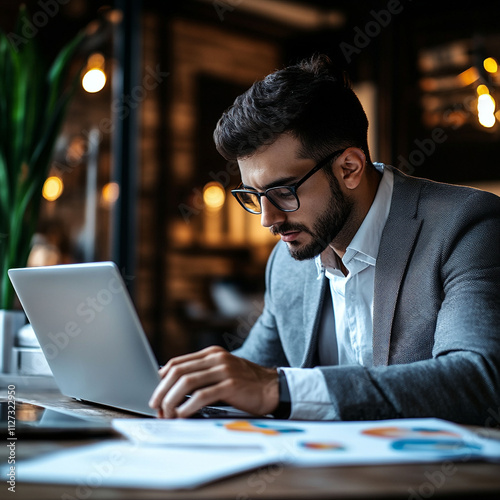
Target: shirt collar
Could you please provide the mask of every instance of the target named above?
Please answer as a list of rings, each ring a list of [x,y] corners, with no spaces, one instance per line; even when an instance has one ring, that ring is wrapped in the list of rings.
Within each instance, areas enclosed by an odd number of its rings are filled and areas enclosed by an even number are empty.
[[[383,229],[387,220],[390,208],[393,188],[393,176],[392,167],[379,163],[374,163],[375,168],[383,174],[378,187],[376,195],[372,204],[360,227],[351,241],[342,260],[345,266],[349,268],[349,263],[352,259],[356,259],[370,265],[375,265]],[[319,280],[325,269],[325,265],[330,268],[331,262],[323,262],[321,253],[315,259]]]

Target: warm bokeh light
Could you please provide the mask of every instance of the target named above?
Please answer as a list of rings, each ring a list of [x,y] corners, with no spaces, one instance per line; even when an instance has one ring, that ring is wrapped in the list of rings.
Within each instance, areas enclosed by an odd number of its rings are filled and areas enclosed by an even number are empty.
[[[483,65],[486,71],[490,73],[496,73],[498,69],[498,65],[496,60],[491,57],[489,57],[483,61]]]
[[[86,139],[81,135],[77,135],[72,137],[67,148],[66,155],[66,159],[69,164],[73,165],[80,162],[83,158],[87,151],[88,145]]]
[[[211,182],[206,184],[203,190],[203,200],[207,209],[218,210],[224,205],[225,199],[225,191],[223,187],[220,183],[215,182]]]
[[[478,116],[478,120],[481,125],[486,128],[490,128],[494,126],[496,121],[494,114],[479,114]]]
[[[116,202],[119,196],[119,185],[115,182],[111,182],[104,185],[102,189],[102,200],[106,205],[110,205]]]
[[[58,199],[62,193],[64,188],[62,180],[58,177],[54,176],[50,176],[52,177],[47,178],[43,186],[42,194],[45,199],[49,201],[54,201]]]
[[[496,121],[495,114],[494,116],[496,104],[494,98],[490,94],[481,94],[478,98],[477,108],[478,112],[478,120],[481,125],[486,128],[490,128],[494,126]]]
[[[478,97],[478,113],[481,114],[493,114],[495,111],[495,101],[493,97],[489,94],[483,94]]]
[[[96,53],[92,53],[89,57],[87,63],[87,67],[88,69],[93,68],[99,68],[103,69],[104,68],[105,60],[104,56],[101,53],[97,52]]]
[[[458,78],[460,82],[463,86],[467,86],[473,83],[478,80],[479,76],[479,74],[476,68],[474,67],[470,67],[470,68],[464,71],[458,75]]]
[[[100,91],[104,86],[106,82],[106,77],[105,72],[98,68],[93,68],[86,72],[82,80],[82,85],[85,91],[89,93],[95,93]]]
[[[478,95],[489,94],[489,90],[487,86],[483,84],[482,84],[478,86],[476,90]]]

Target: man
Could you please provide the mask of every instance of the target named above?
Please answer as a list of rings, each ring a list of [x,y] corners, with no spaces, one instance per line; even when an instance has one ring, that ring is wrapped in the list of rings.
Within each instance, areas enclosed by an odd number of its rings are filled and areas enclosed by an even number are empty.
[[[261,224],[282,237],[269,258],[266,274],[265,308],[242,347],[231,354],[217,346],[173,359],[160,371],[162,378],[149,403],[164,417],[187,417],[203,406],[220,400],[257,415],[273,414],[279,418],[362,420],[407,417],[438,417],[464,423],[484,425],[500,409],[500,199],[490,193],[406,176],[392,167],[371,162],[367,142],[367,118],[348,82],[326,57],[320,56],[274,73],[256,83],[223,114],[214,134],[217,148],[225,158],[238,160],[243,184],[232,192],[244,209],[261,216]],[[185,403],[184,394],[193,394]]]

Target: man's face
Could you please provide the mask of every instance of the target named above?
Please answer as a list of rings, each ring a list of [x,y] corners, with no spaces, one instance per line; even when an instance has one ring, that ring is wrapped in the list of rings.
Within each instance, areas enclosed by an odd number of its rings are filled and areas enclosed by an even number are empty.
[[[346,224],[352,211],[352,202],[342,190],[338,181],[333,174],[329,175],[323,169],[310,177],[297,190],[301,208],[294,212],[283,212],[270,203],[268,199],[263,196],[261,200],[262,207],[261,224],[269,229],[275,235],[280,235],[282,240],[286,243],[292,257],[298,260],[310,259],[321,253],[335,238]],[[292,185],[300,179],[315,165],[315,161],[297,157],[301,142],[288,135],[282,135],[271,145],[263,148],[249,158],[238,160],[244,187],[261,191],[273,186],[282,185]]]

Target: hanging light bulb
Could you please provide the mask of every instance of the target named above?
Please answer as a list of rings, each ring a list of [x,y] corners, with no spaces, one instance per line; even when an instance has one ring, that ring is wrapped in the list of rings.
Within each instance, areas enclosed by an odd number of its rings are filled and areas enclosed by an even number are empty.
[[[495,101],[493,97],[488,93],[487,95],[486,93],[481,95],[478,98],[478,113],[481,114],[493,114],[495,110]]]
[[[119,187],[118,183],[114,182],[109,182],[103,186],[101,194],[102,198],[102,202],[104,206],[109,207],[113,205],[118,199],[119,195]]]
[[[46,180],[43,186],[42,194],[45,199],[49,201],[54,201],[58,199],[62,193],[64,188],[62,179],[56,176],[49,176]]]
[[[220,183],[216,182],[209,182],[204,186],[203,191],[203,200],[207,209],[214,211],[218,211],[224,205],[225,199],[225,191],[223,187]]]
[[[494,58],[490,57],[487,57],[483,62],[483,66],[487,72],[492,73],[492,74],[497,72],[498,68],[498,66],[497,62]]]
[[[478,120],[481,125],[486,128],[490,128],[494,126],[496,121],[494,114],[479,114],[478,116]]]
[[[478,112],[478,120],[481,125],[486,128],[490,128],[494,126],[496,121],[495,114],[495,110],[496,104],[494,98],[488,93],[482,93],[478,98],[477,108]]]
[[[104,88],[106,81],[106,76],[104,69],[105,60],[103,54],[95,53],[90,56],[87,63],[87,69],[82,79],[82,85],[85,91],[92,93],[98,92]]]
[[[487,86],[483,84],[479,84],[476,90],[476,91],[479,96],[485,94],[489,94],[489,90]]]

